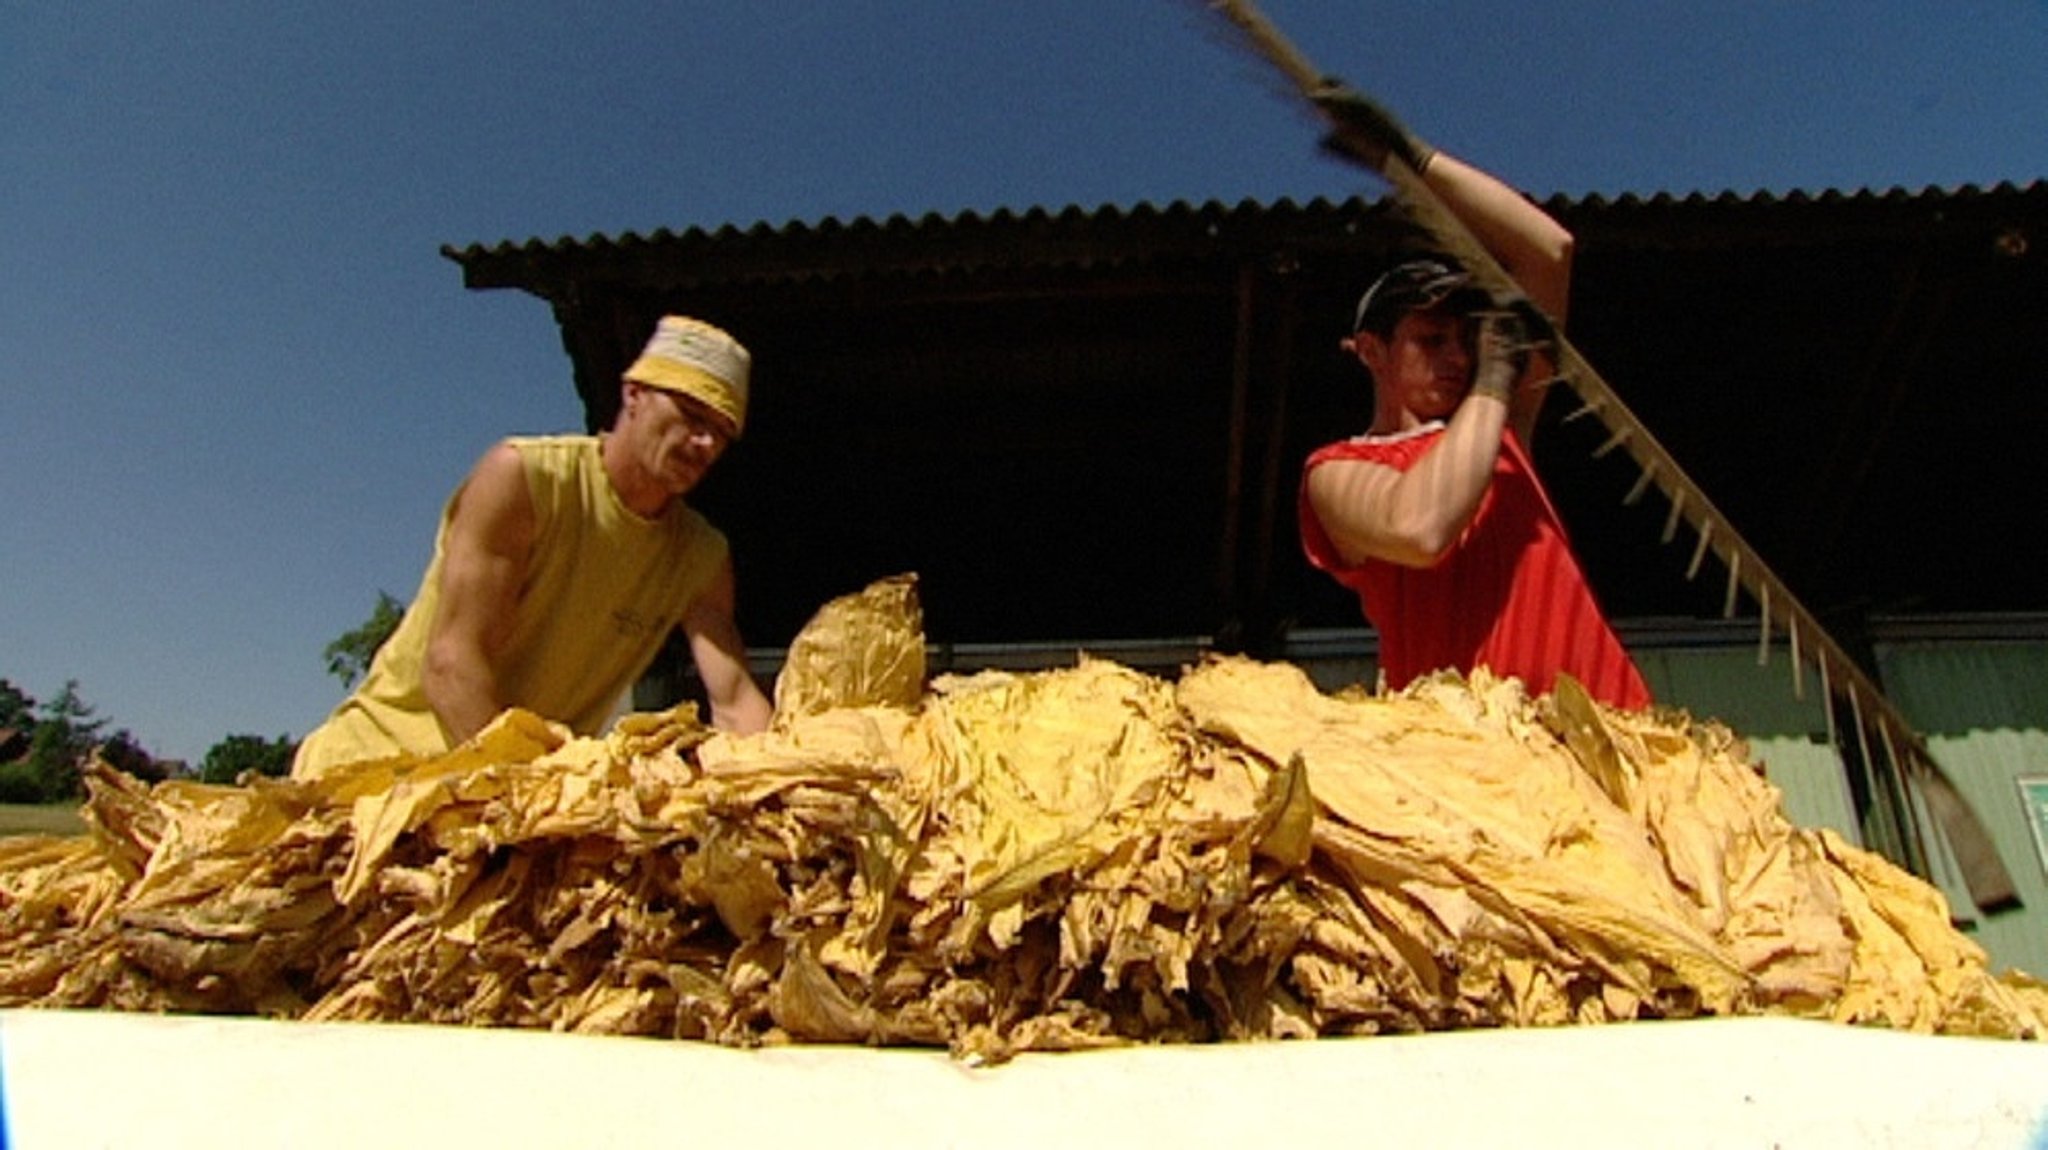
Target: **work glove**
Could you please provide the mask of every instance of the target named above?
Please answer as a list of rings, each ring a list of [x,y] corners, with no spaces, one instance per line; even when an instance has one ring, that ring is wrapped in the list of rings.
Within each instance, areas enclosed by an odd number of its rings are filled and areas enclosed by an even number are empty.
[[[1526,370],[1531,354],[1555,343],[1555,329],[1540,309],[1519,292],[1497,293],[1489,306],[1473,314],[1479,326],[1475,339],[1475,368],[1472,387],[1476,391],[1490,391],[1506,399]]]
[[[1414,172],[1421,173],[1436,150],[1411,132],[1379,103],[1341,80],[1327,77],[1310,97],[1334,124],[1333,130],[1322,140],[1322,148],[1340,156],[1359,160],[1383,173],[1390,155],[1400,157]]]
[[[1504,313],[1511,318],[1510,330],[1527,352],[1554,347],[1558,338],[1556,329],[1547,315],[1525,295],[1519,291],[1493,292],[1489,311]]]
[[[1489,310],[1475,313],[1473,317],[1478,326],[1474,338],[1474,366],[1471,387],[1471,394],[1491,396],[1505,402],[1509,400],[1527,364],[1528,352],[1524,329],[1520,318],[1512,312],[1501,310]]]

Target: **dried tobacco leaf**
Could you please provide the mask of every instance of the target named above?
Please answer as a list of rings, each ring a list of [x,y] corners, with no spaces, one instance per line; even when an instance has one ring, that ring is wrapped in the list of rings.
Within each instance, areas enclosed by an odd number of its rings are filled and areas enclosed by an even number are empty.
[[[2048,988],[2017,972],[1995,977],[1932,888],[1828,833],[1794,827],[1732,733],[1673,714],[1615,712],[1570,690],[1532,702],[1513,681],[1439,675],[1392,696],[1321,693],[1293,666],[1212,658],[1170,683],[1100,659],[1035,674],[985,673],[926,684],[913,580],[904,576],[826,605],[792,650],[770,732],[745,737],[709,730],[691,707],[623,718],[602,738],[584,738],[515,710],[448,755],[349,764],[315,780],[145,787],[101,765],[90,772],[87,835],[0,842],[0,1003],[247,1012],[314,1019],[381,1019],[655,1035],[739,1044],[806,1041],[944,1045],[971,1060],[1136,1041],[1205,1041],[1774,1012],[1943,1033],[2039,1038],[2048,1027]]]

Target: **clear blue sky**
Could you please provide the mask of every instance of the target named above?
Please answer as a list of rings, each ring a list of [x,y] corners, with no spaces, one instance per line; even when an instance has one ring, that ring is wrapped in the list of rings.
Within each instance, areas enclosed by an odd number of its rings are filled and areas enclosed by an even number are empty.
[[[610,0],[604,3],[232,0],[169,4],[0,0],[0,676],[45,701],[75,678],[85,699],[156,754],[194,761],[227,733],[303,736],[340,697],[320,650],[366,617],[378,591],[412,595],[442,501],[479,452],[500,435],[579,428],[568,363],[545,305],[520,293],[467,291],[439,245],[933,212],[1343,196],[1380,190],[1316,153],[1314,127],[1191,0]],[[1598,4],[1517,0],[1267,0],[1266,11],[1319,65],[1382,97],[1422,135],[1539,195],[1946,187],[2048,177],[2048,0],[1636,0]]]

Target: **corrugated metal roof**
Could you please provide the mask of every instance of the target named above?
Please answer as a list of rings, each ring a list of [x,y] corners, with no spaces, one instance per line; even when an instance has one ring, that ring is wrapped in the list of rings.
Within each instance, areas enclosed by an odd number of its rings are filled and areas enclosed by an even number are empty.
[[[1390,198],[1356,198],[1258,201],[1082,206],[859,217],[671,229],[442,247],[472,288],[519,287],[552,298],[572,267],[582,280],[606,274],[649,286],[797,282],[838,277],[971,271],[996,266],[1019,268],[1090,267],[1184,255],[1214,255],[1273,246],[1355,242],[1370,221],[1393,214],[1399,206]],[[2048,207],[2048,181],[1940,188],[1738,194],[1733,192],[1550,198],[1544,206],[1588,242],[1658,246],[1718,245],[1732,240],[1798,242],[1816,209],[1825,213],[1833,239],[1868,228],[1896,237],[1899,228],[1944,227],[1955,212],[1969,215]],[[1683,217],[1686,228],[1672,229],[1673,217]]]
[[[1081,208],[1011,210],[871,218],[690,228],[605,236],[442,248],[444,255],[462,265],[469,288],[522,287],[548,297],[573,267],[581,280],[613,275],[629,282],[686,288],[700,284],[790,283],[854,276],[969,272],[993,268],[1093,268],[1181,253],[1211,255],[1323,234],[1339,239],[1357,236],[1365,220],[1389,211],[1391,204],[1354,199],[1338,202],[1318,199],[1301,206],[1286,200],[1271,204],[1254,203]]]
[[[1168,445],[1205,485],[1157,491],[1146,464],[1119,481],[1160,501],[1145,530],[1207,523],[1240,498],[1260,557],[1242,562],[1275,584],[1261,593],[1188,589],[1171,612],[1157,593],[1134,604],[1064,585],[1035,597],[1061,632],[1100,625],[1103,612],[1159,608],[1158,628],[1205,631],[1210,599],[1239,593],[1311,628],[1357,617],[1355,602],[1299,571],[1281,492],[1222,490],[1223,478],[1270,486],[1314,445],[1355,428],[1357,367],[1326,351],[1371,271],[1404,237],[1392,199],[1325,200],[1048,208],[698,227],[446,249],[473,288],[516,287],[553,302],[591,427],[608,423],[620,372],[655,317],[671,307],[715,316],[761,348],[760,442],[720,472],[749,495],[719,510],[741,531],[758,514],[769,557],[793,515],[849,556],[898,551],[866,538],[930,538],[937,526],[930,510],[869,531],[873,511],[821,517],[760,494],[837,449],[840,422],[887,410],[860,464],[864,489],[901,502],[921,497],[929,475],[974,476],[983,501],[1036,513],[1054,459],[1120,460],[1120,435]],[[2048,181],[1948,188],[1556,198],[1544,202],[1580,239],[1571,310],[1573,337],[1719,508],[1810,606],[1846,611],[2042,611],[2043,581],[2009,541],[2039,533],[2048,506],[1961,494],[2048,489],[2034,416],[2047,348],[2033,333],[2048,297]],[[1724,610],[1716,582],[1665,579],[1666,560],[1645,554],[1664,512],[1655,502],[1614,506],[1639,477],[1620,453],[1601,454],[1602,428],[1555,405],[1539,450],[1572,464],[1553,469],[1552,491],[1611,610],[1626,618]],[[1119,578],[1138,579],[1145,563],[1129,531],[1101,524],[1098,539],[1070,519],[1045,526]],[[986,617],[968,637],[1036,639],[1004,605],[1019,590],[975,564],[952,579],[988,582]],[[1230,444],[1235,421],[1258,439],[1227,460],[1200,454]],[[999,414],[1005,428],[969,449],[962,432]],[[805,584],[782,598],[807,610],[819,590]],[[925,562],[930,570],[973,549],[964,542]],[[932,619],[949,619],[936,577]]]

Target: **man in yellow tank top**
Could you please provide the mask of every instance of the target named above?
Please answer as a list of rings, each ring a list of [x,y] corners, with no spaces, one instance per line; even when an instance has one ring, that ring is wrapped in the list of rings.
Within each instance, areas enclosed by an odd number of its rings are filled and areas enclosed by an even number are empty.
[[[725,536],[682,501],[744,427],[751,359],[746,349],[723,330],[689,317],[667,316],[622,379],[622,409],[612,428],[601,435],[506,439],[485,453],[444,507],[432,557],[416,597],[355,691],[299,747],[292,775],[308,779],[347,761],[444,751],[473,735],[508,707],[521,707],[587,735],[598,731],[674,629],[681,628],[705,686],[714,725],[743,733],[765,729],[773,707],[746,668],[744,644],[734,621],[734,578]]]

